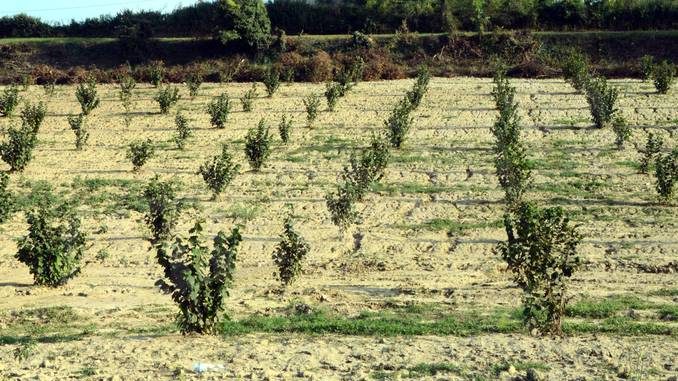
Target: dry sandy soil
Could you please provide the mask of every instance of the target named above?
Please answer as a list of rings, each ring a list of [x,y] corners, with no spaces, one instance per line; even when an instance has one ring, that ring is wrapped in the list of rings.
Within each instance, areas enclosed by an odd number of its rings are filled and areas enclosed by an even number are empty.
[[[204,84],[199,97],[191,101],[184,87],[179,105],[196,131],[183,152],[174,148],[174,115],[160,115],[153,99],[156,90],[144,84],[136,90],[132,124],[126,129],[116,87],[99,86],[102,103],[88,120],[90,139],[86,150],[77,152],[65,117],[80,111],[72,87],[59,87],[50,99],[39,86],[28,89],[23,98],[48,102],[48,112],[33,160],[23,173],[11,175],[11,190],[25,195],[48,184],[63,198],[76,197],[90,241],[82,274],[58,290],[35,287],[26,267],[13,258],[17,240],[27,228],[22,212],[0,227],[0,331],[13,332],[19,318],[41,308],[58,307],[86,332],[72,339],[38,340],[25,360],[16,354],[25,344],[0,341],[0,380],[104,379],[141,380],[200,378],[191,369],[195,361],[221,365],[223,369],[203,374],[204,379],[283,379],[348,380],[411,377],[426,379],[504,379],[524,375],[526,367],[536,368],[545,380],[675,379],[678,371],[678,344],[675,320],[658,319],[652,307],[639,312],[625,308],[618,314],[667,326],[670,334],[574,333],[565,338],[535,338],[524,332],[465,336],[397,336],[393,337],[255,333],[223,337],[183,337],[174,330],[144,331],[149,327],[171,326],[176,307],[153,286],[160,273],[146,239],[148,235],[141,213],[130,209],[124,201],[137,198],[144,184],[155,175],[181,184],[180,196],[189,204],[178,229],[185,232],[197,217],[206,218],[206,233],[228,230],[237,222],[245,225],[234,288],[226,306],[233,319],[260,314],[284,314],[291,303],[303,303],[345,316],[397,306],[425,305],[448,311],[492,311],[519,307],[520,294],[493,248],[505,235],[501,226],[502,194],[493,171],[490,127],[495,119],[489,79],[436,78],[415,117],[415,123],[402,150],[394,152],[386,176],[361,205],[363,222],[342,235],[330,221],[324,200],[353,149],[365,146],[413,81],[361,83],[339,102],[335,113],[322,112],[313,129],[306,128],[302,99],[312,92],[322,93],[324,85],[285,84],[273,98],[256,98],[253,113],[242,113],[238,100],[250,84]],[[666,147],[676,147],[675,129],[678,125],[678,91],[656,96],[651,84],[633,80],[612,81],[620,90],[620,111],[633,127],[634,135],[624,151],[615,150],[613,131],[592,129],[585,98],[560,80],[514,80],[530,157],[535,163],[533,188],[528,197],[544,205],[560,205],[570,211],[585,237],[579,251],[586,265],[571,280],[572,302],[629,296],[675,309],[677,302],[678,206],[658,204],[652,175],[638,175],[635,144],[644,145],[647,130],[663,136]],[[278,294],[271,254],[290,209],[295,217],[297,230],[313,245],[300,278],[282,295]],[[243,168],[219,200],[213,201],[196,171],[200,164],[218,152],[220,143],[227,143]],[[243,151],[244,135],[263,118],[276,136],[271,159],[261,173],[250,172]],[[226,90],[235,104],[226,129],[212,129],[205,108],[210,99]],[[157,144],[156,156],[137,174],[124,155],[129,142],[149,138]],[[277,125],[283,113],[295,117],[291,143],[283,145],[277,137]],[[460,370],[417,374],[412,365],[452,363]],[[353,233],[364,233],[361,250],[353,251]],[[13,121],[2,119],[4,129]]]

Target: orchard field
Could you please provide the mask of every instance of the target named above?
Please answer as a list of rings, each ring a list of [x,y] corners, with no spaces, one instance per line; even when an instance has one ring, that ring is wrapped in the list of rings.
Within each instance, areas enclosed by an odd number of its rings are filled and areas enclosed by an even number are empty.
[[[384,176],[358,205],[363,220],[343,233],[331,223],[324,196],[334,189],[351,152],[369,144],[371,134],[384,130],[384,120],[413,83],[409,80],[360,83],[339,101],[334,112],[326,111],[324,100],[313,128],[307,128],[303,98],[326,90],[322,84],[284,84],[272,98],[265,97],[261,84],[251,112],[242,112],[238,100],[252,84],[204,84],[194,100],[182,86],[178,105],[167,115],[159,114],[153,86],[141,83],[134,92],[130,123],[127,127],[116,85],[98,85],[101,104],[87,119],[89,142],[82,151],[76,151],[66,117],[80,112],[74,86],[58,86],[51,98],[37,85],[20,94],[25,100],[46,102],[48,111],[31,162],[23,172],[10,174],[10,189],[24,208],[31,208],[48,189],[55,198],[75,200],[88,237],[82,273],[57,289],[35,286],[26,266],[15,260],[16,240],[27,232],[24,213],[17,212],[0,227],[0,380],[150,380],[165,379],[352,380],[369,379],[486,380],[525,377],[529,368],[546,380],[674,380],[678,372],[678,204],[658,201],[653,174],[639,174],[638,165],[648,132],[662,136],[665,148],[676,147],[678,119],[678,90],[658,96],[651,83],[628,79],[609,81],[620,90],[618,108],[634,132],[623,150],[617,150],[611,129],[593,129],[586,98],[562,80],[512,79],[534,181],[525,197],[542,205],[564,207],[584,237],[578,251],[584,265],[571,277],[563,337],[536,338],[520,325],[520,293],[494,246],[505,238],[503,192],[494,173],[491,127],[496,119],[491,79],[433,78],[402,149],[393,150]],[[163,274],[148,243],[143,189],[155,175],[175,183],[184,207],[176,230],[185,233],[197,218],[204,218],[207,237],[241,223],[243,238],[238,254],[234,284],[224,310],[229,316],[221,334],[212,336],[181,335],[174,322],[177,306],[153,284]],[[312,246],[297,280],[281,293],[271,258],[287,215],[292,214],[297,230]],[[226,142],[241,171],[215,201],[197,173],[200,164],[220,151],[220,144]],[[274,136],[271,156],[259,173],[250,171],[244,152],[245,134],[263,118]],[[210,100],[225,91],[235,103],[224,130],[212,127],[206,109]],[[125,155],[130,142],[149,138],[155,147],[155,155],[136,173]],[[194,132],[180,151],[173,142],[175,109],[182,110]],[[290,142],[283,145],[276,132],[282,115],[294,117]],[[192,370],[198,361],[219,367],[200,376]],[[18,120],[1,118],[3,131]]]

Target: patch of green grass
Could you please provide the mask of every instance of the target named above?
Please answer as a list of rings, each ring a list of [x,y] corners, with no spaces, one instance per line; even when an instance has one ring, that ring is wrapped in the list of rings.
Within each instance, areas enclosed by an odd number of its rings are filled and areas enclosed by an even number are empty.
[[[661,320],[671,321],[675,321],[678,320],[678,305],[673,304],[675,305],[665,305],[660,308],[658,312],[658,315]]]
[[[452,191],[453,188],[441,185],[423,184],[408,182],[403,183],[374,183],[370,188],[372,192],[378,192],[385,193],[389,195],[402,194],[435,194]]]
[[[81,368],[78,373],[80,378],[89,377],[96,375],[96,370],[94,367],[90,366],[86,366],[82,368]]]
[[[421,363],[409,368],[406,377],[411,378],[418,378],[428,376],[435,376],[441,373],[449,373],[462,374],[463,371],[461,367],[455,364],[449,363]]]
[[[67,306],[49,307],[12,311],[0,316],[0,321],[4,321],[6,325],[0,334],[0,345],[30,343],[28,342],[50,343],[76,340],[90,334],[96,327],[86,319],[76,314],[72,308]]]
[[[261,208],[257,205],[249,203],[237,203],[229,206],[225,213],[225,217],[248,222],[256,218],[261,212]]]
[[[662,296],[673,297],[678,296],[678,288],[663,288],[658,290],[648,293],[649,296]]]
[[[573,334],[596,333],[600,334],[604,333],[608,334],[628,336],[649,335],[665,335],[674,336],[678,333],[678,329],[673,326],[665,324],[652,322],[640,322],[628,317],[612,317],[601,321],[565,321],[563,324],[563,332],[567,334]]]
[[[640,164],[638,161],[628,160],[621,160],[623,161],[618,161],[614,164],[620,167],[625,167],[633,170],[637,173],[640,169]]]
[[[487,221],[473,222],[455,221],[443,218],[435,218],[419,224],[400,224],[395,226],[402,229],[408,229],[430,231],[438,232],[441,231],[445,231],[451,234],[460,234],[468,230],[477,229],[499,228],[503,226],[503,222],[501,220]]]
[[[489,313],[481,313],[474,311],[446,311],[436,310],[432,313],[412,313],[393,311],[365,312],[353,317],[348,317],[317,310],[306,314],[293,313],[284,315],[272,316],[255,315],[239,320],[228,320],[222,327],[222,333],[227,336],[247,334],[256,332],[275,333],[328,334],[364,336],[398,336],[441,335],[466,336],[487,333],[525,333],[519,312],[515,310],[498,309]],[[565,321],[563,328],[567,334],[596,333],[603,333],[623,335],[676,335],[677,328],[668,324],[659,322],[639,322],[632,319],[615,317],[604,320],[589,320]]]
[[[630,309],[642,310],[654,308],[654,304],[641,299],[637,296],[625,295],[615,295],[602,300],[597,300],[585,299],[569,304],[566,308],[566,315],[572,317],[592,318],[596,319],[609,318],[622,311]]]

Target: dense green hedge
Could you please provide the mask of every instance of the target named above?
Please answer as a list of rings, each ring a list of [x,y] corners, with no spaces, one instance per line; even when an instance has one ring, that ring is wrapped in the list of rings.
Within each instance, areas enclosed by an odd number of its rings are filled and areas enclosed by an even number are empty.
[[[616,1],[580,0],[382,0],[318,0],[314,1],[294,0],[274,0],[266,4],[273,27],[283,29],[289,34],[340,34],[359,30],[371,33],[392,33],[406,18],[411,30],[422,32],[444,32],[452,28],[460,30],[477,30],[481,23],[487,31],[498,28],[509,29],[576,30],[587,29],[622,30],[651,29],[678,29],[678,3],[674,0],[638,0]],[[168,14],[148,11],[136,12],[126,11],[113,16],[108,15],[62,25],[50,25],[36,18],[25,15],[8,16],[0,18],[0,37],[48,37],[55,36],[78,37],[107,37],[115,35],[115,31],[132,26],[141,26],[157,37],[211,36],[230,21],[217,2],[212,1],[179,8]]]

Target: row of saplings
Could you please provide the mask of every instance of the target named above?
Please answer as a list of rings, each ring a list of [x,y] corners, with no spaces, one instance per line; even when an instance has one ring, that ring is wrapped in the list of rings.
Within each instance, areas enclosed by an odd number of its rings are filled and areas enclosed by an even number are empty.
[[[496,140],[494,149],[496,171],[501,187],[505,190],[507,209],[504,219],[508,240],[498,245],[497,249],[515,276],[516,283],[523,289],[524,317],[529,327],[541,333],[560,333],[562,317],[565,305],[566,278],[571,276],[578,266],[576,248],[581,238],[560,207],[543,209],[523,200],[532,179],[524,146],[520,138],[520,123],[514,98],[515,92],[500,69],[495,77],[494,97],[499,116],[492,130]],[[151,240],[159,262],[165,270],[165,278],[158,282],[162,289],[169,290],[180,307],[179,323],[183,332],[210,332],[214,330],[233,274],[236,250],[241,237],[237,228],[227,235],[221,231],[215,238],[211,253],[200,237],[202,226],[199,222],[191,229],[189,238],[176,237],[171,234],[179,214],[180,204],[176,202],[171,185],[154,179],[144,193],[150,205],[146,219],[153,232]],[[356,221],[358,216],[353,204],[361,200],[371,185],[382,176],[389,158],[389,145],[396,149],[401,146],[412,123],[411,112],[416,109],[426,91],[429,78],[427,71],[421,70],[414,87],[397,106],[386,121],[386,137],[373,137],[371,145],[358,156],[353,155],[341,175],[342,180],[337,191],[326,196],[333,222],[343,229]],[[44,203],[38,212],[28,212],[29,234],[20,241],[17,258],[28,264],[38,284],[61,285],[80,271],[79,262],[84,246],[84,236],[79,230],[79,221],[68,207],[52,207]],[[299,272],[301,259],[308,251],[308,246],[295,231],[288,218],[281,241],[273,255],[279,270],[278,276],[285,285]],[[668,185],[672,190],[676,169],[674,154]],[[219,176],[218,156],[212,163],[213,172]],[[0,194],[0,206],[11,197]],[[6,174],[0,182],[6,195]],[[210,162],[201,167],[201,172],[209,172]],[[658,152],[656,138],[652,146]]]
[[[203,223],[199,221],[189,230],[188,238],[173,234],[182,208],[172,183],[159,181],[156,176],[143,191],[149,208],[144,218],[151,231],[150,241],[158,262],[164,270],[164,277],[155,283],[160,289],[171,294],[180,309],[178,324],[182,332],[212,333],[218,328],[225,298],[232,283],[237,256],[237,249],[242,239],[239,226],[227,234],[223,231],[216,233],[210,250],[202,235]],[[80,228],[82,223],[69,203],[53,205],[48,194],[35,209],[27,212],[28,234],[19,240],[16,258],[28,266],[36,284],[54,287],[61,286],[80,273],[87,238]],[[301,261],[309,252],[311,246],[295,231],[292,220],[289,216],[285,222],[281,239],[273,253],[272,258],[278,270],[275,274],[284,286],[289,285],[301,270]],[[352,157],[353,171],[346,169],[343,176],[347,182],[345,186],[364,192],[366,188],[382,174],[388,158],[388,150],[385,143],[379,143],[380,152],[375,154],[370,148],[364,151],[360,160]],[[394,111],[392,115],[403,115],[402,105],[407,103],[406,117],[399,122],[394,121],[393,117],[386,121],[387,133],[394,148],[400,146],[412,121],[408,114],[421,102],[430,78],[427,71],[422,70],[414,87]],[[207,182],[207,173],[211,173],[214,181],[218,183],[213,189],[225,186],[237,171],[225,150],[222,155],[203,165],[200,170]],[[8,176],[3,173],[0,177],[0,211],[5,211],[0,220],[4,221],[13,209],[12,196],[7,189]]]
[[[41,102],[35,105],[28,103],[21,112],[21,128],[9,127],[6,141],[0,144],[0,157],[10,165],[11,171],[23,171],[32,158],[32,153],[38,141],[37,134],[47,112],[45,104]],[[86,117],[100,105],[95,81],[91,78],[78,86],[75,95],[81,107],[81,113],[68,116],[67,121],[75,136],[75,146],[77,150],[82,150],[90,136],[86,128]],[[335,76],[335,80],[326,84],[325,95],[328,111],[334,111],[337,101],[348,93],[362,77],[364,62],[358,57],[355,61],[338,71]],[[258,171],[268,156],[271,139],[268,128],[262,119],[257,127],[248,132],[245,151],[254,171]],[[219,129],[224,129],[232,109],[232,103],[227,93],[222,93],[211,101],[206,108],[212,126]],[[154,155],[155,149],[152,140],[130,142],[126,156],[131,161],[134,171],[138,171]],[[129,127],[136,83],[131,76],[123,76],[119,81],[119,97],[124,108],[125,124]],[[163,86],[158,82],[159,91],[155,99],[158,103],[162,114],[167,114],[180,98],[178,87]],[[9,86],[0,97],[0,116],[11,116],[20,101],[18,86]],[[188,138],[192,136],[193,132],[188,119],[179,111],[175,117],[176,133],[173,139],[179,149],[184,149]],[[320,111],[320,97],[316,94],[311,94],[303,101],[307,115],[307,127],[312,127]],[[272,97],[280,86],[279,73],[271,69],[264,77],[264,84],[268,97]],[[292,119],[284,114],[279,124],[280,139],[285,143],[289,142],[292,123]],[[240,99],[244,112],[253,111],[253,102],[257,95],[256,83]],[[198,75],[192,75],[187,82],[189,94],[194,99],[198,94],[203,79]],[[216,194],[220,190],[212,188]]]
[[[182,332],[208,333],[216,330],[225,297],[232,283],[237,256],[237,249],[242,239],[239,227],[233,228],[229,234],[219,231],[213,239],[212,249],[208,247],[202,234],[204,226],[200,220],[190,229],[188,238],[173,233],[182,207],[181,201],[177,201],[173,184],[159,181],[156,176],[143,191],[149,207],[145,217],[152,234],[149,240],[164,271],[164,278],[155,283],[163,290],[170,293],[180,308],[178,323]],[[56,287],[63,285],[80,273],[87,237],[81,229],[81,221],[72,205],[67,202],[56,204],[51,196],[46,194],[35,209],[27,211],[28,234],[18,240],[18,248],[15,257],[27,266],[37,285]],[[301,261],[309,252],[310,246],[295,230],[290,216],[285,222],[281,239],[271,256],[278,270],[275,274],[284,287],[290,284],[301,270]],[[0,211],[11,210],[11,197],[5,194],[8,177],[3,173],[0,177]]]
[[[574,89],[585,95],[595,127],[600,128],[611,128],[615,134],[615,143],[618,149],[622,150],[626,141],[630,139],[632,131],[625,119],[621,116],[617,107],[618,90],[609,84],[604,77],[593,74],[585,55],[576,51],[569,54],[562,64],[562,72],[567,82],[571,84]],[[641,154],[639,169],[641,173],[646,174],[654,163],[655,187],[661,200],[668,201],[673,197],[674,185],[678,180],[678,148],[662,153],[664,143],[661,137],[649,132],[644,147],[637,147],[637,151]],[[656,64],[652,56],[643,56],[640,64],[645,80],[652,79],[659,94],[667,94],[674,80],[676,69],[674,65],[666,60]]]

